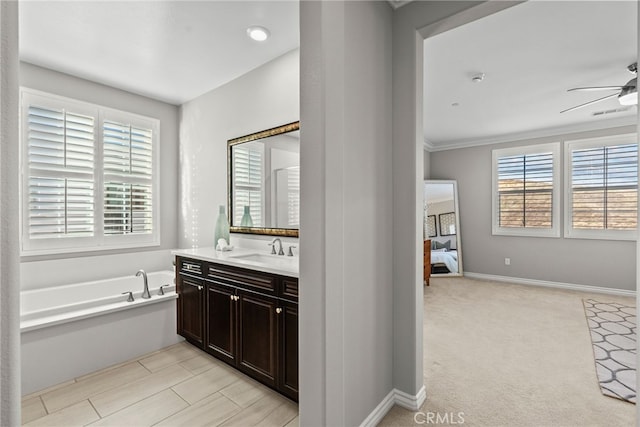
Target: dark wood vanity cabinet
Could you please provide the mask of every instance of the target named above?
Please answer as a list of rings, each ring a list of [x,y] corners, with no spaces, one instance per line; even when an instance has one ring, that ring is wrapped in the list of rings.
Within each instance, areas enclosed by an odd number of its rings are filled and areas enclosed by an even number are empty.
[[[280,358],[279,356],[280,368],[279,383],[278,388],[286,395],[297,401],[298,397],[298,304],[282,300],[281,305],[282,312],[280,314]]]
[[[206,284],[206,306],[204,319],[206,332],[205,349],[206,351],[231,364],[235,364],[236,358],[236,335],[235,331],[237,314],[236,309],[237,304],[235,300],[236,296],[236,289],[231,287],[209,283]]]
[[[278,381],[278,358],[280,357],[278,349],[279,334],[278,327],[279,319],[282,310],[279,306],[279,301],[275,298],[239,290],[238,309],[238,328],[237,332],[238,342],[238,366],[242,371],[268,385],[277,389]]]
[[[192,263],[185,262],[184,264],[177,263],[180,272],[176,278],[176,291],[180,296],[177,302],[177,332],[190,342],[198,346],[202,346],[204,337],[203,313],[204,291],[204,281],[196,277],[198,273],[195,268],[191,270]]]
[[[178,302],[178,332],[193,344],[294,400],[298,400],[298,279],[186,258],[177,257],[177,266],[200,263],[200,271],[195,275],[195,268],[185,271],[180,267],[177,283],[181,283]],[[189,284],[198,282],[197,275],[204,288],[200,294],[200,305],[196,302]],[[194,338],[194,324],[200,321],[200,341]],[[192,326],[185,330],[187,324]]]

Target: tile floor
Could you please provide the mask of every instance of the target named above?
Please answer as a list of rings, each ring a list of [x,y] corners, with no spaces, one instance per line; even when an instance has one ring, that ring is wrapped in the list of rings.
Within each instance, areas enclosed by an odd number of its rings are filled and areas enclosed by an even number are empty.
[[[107,368],[23,397],[22,402],[22,423],[27,426],[193,426],[298,426],[298,405],[187,343],[183,342],[143,356],[138,359]]]

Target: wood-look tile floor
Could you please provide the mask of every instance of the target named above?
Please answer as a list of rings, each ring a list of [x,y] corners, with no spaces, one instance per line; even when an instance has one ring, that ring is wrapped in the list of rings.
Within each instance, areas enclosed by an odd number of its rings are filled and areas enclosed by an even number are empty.
[[[22,424],[28,426],[192,426],[298,426],[298,406],[293,402],[189,344],[183,342],[143,356],[137,359],[101,370],[23,397],[22,402]]]

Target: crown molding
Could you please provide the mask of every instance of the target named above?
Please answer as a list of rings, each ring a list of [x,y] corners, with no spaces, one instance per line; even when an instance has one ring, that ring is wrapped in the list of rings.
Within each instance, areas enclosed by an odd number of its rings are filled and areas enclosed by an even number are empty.
[[[388,2],[394,10],[395,10],[409,3],[414,0],[388,0]]]
[[[468,139],[442,143],[434,143],[424,138],[424,149],[431,152],[444,151],[463,148],[512,142],[549,137],[573,133],[594,131],[626,126],[637,125],[637,116],[627,116],[621,118],[605,120],[589,123],[556,127],[503,135],[492,137],[487,137],[475,139]]]

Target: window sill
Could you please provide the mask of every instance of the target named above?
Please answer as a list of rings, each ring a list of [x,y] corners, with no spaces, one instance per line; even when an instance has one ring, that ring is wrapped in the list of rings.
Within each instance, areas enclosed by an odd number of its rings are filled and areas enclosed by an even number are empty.
[[[98,256],[104,254],[109,254],[125,252],[129,252],[134,249],[143,249],[157,247],[161,246],[159,240],[155,240],[150,242],[112,245],[97,246],[84,248],[77,247],[71,248],[44,249],[30,250],[21,250],[20,255],[21,261],[31,261],[57,258],[61,259],[66,258],[72,258],[82,256]]]

